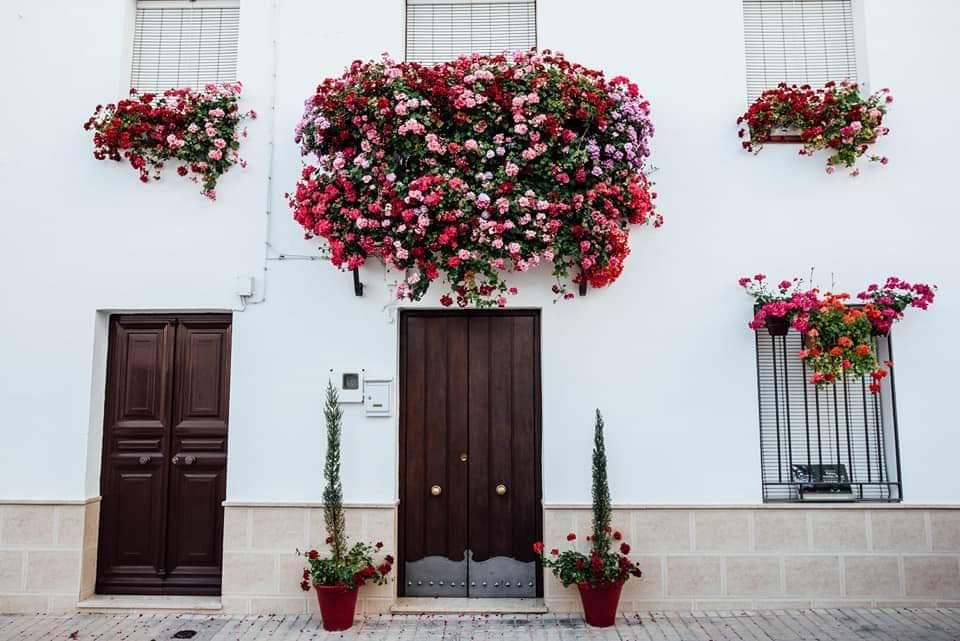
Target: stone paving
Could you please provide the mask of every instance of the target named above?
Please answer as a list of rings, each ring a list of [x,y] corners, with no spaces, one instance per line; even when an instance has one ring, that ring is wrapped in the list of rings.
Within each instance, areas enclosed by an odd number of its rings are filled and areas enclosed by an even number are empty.
[[[614,628],[596,629],[587,627],[577,615],[552,614],[536,615],[387,615],[370,617],[358,622],[352,630],[342,633],[324,633],[317,615],[262,615],[234,616],[165,613],[34,615],[0,616],[0,638],[4,640],[44,641],[71,640],[165,641],[169,639],[191,638],[195,641],[303,641],[331,639],[401,641],[615,641],[865,641],[957,641],[960,637],[960,609],[898,609],[787,610],[720,612],[647,612],[622,616]]]

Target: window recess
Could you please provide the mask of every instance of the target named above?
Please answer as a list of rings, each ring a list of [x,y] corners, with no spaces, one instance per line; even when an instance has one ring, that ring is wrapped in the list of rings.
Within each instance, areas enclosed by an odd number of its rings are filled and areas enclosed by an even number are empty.
[[[240,9],[238,0],[139,0],[136,7],[130,85],[142,92],[160,92],[169,88],[189,87],[198,88],[208,83],[232,82],[237,80],[237,69]]]
[[[867,379],[849,379],[818,389],[808,382],[812,373],[796,355],[802,348],[802,336],[792,328],[786,336],[773,337],[763,328],[756,333],[763,502],[899,502],[902,497],[893,368],[884,380],[880,394],[870,394]],[[880,361],[891,359],[891,337],[874,337]]]
[[[494,54],[532,49],[537,47],[536,0],[406,0],[405,15],[405,60],[426,64],[432,64],[451,60],[469,53]]]
[[[858,80],[858,73],[853,0],[743,0],[746,66],[748,100],[752,102],[764,91],[782,82],[820,87],[829,81]]]

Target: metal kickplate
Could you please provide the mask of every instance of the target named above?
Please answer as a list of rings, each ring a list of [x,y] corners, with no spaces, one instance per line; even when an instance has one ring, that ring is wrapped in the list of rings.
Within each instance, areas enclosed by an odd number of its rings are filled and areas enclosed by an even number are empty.
[[[536,561],[524,562],[507,557],[495,557],[482,561],[474,561],[472,551],[468,550],[463,561],[453,561],[441,556],[431,556],[417,561],[405,563],[405,578],[404,595],[414,597],[488,597],[519,598],[536,596]]]
[[[405,563],[405,578],[404,595],[414,597],[468,597],[467,579],[468,565],[467,557],[460,561],[453,561],[443,556],[431,556],[415,561]]]
[[[511,598],[536,597],[536,561],[524,562],[507,557],[493,557],[484,561],[473,561],[472,552],[468,551],[469,567],[468,571],[469,585],[469,597],[496,597]]]

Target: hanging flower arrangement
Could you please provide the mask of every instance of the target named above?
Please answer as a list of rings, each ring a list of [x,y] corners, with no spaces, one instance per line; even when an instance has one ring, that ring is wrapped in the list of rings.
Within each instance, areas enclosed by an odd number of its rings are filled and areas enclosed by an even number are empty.
[[[737,132],[742,139],[749,131],[749,139],[742,142],[743,149],[758,153],[765,143],[775,140],[781,131],[794,131],[802,144],[799,155],[811,155],[822,150],[829,150],[826,172],[833,173],[839,165],[848,168],[855,167],[858,159],[866,154],[873,143],[890,132],[882,123],[889,103],[894,99],[887,87],[867,97],[861,96],[858,84],[844,81],[840,83],[829,82],[821,89],[815,90],[808,85],[799,86],[782,83],[776,88],[764,92],[737,121],[737,125],[746,125]],[[868,160],[888,164],[888,157],[869,154]],[[851,170],[851,176],[859,176],[859,168]]]
[[[874,284],[856,296],[863,305],[852,305],[850,293],[822,293],[817,289],[803,289],[800,279],[784,280],[774,287],[768,285],[765,274],[741,278],[738,282],[755,301],[755,315],[748,325],[753,331],[766,327],[772,336],[785,336],[791,326],[804,335],[804,348],[797,355],[813,371],[810,382],[818,386],[830,384],[848,377],[856,378],[868,376],[872,379],[869,388],[872,393],[879,393],[881,381],[889,372],[879,364],[872,337],[887,334],[892,324],[902,318],[904,309],[909,306],[925,310],[932,304],[936,287],[920,283],[910,284],[895,277],[888,278],[883,287]],[[886,368],[892,367],[891,361],[884,361]]]
[[[256,118],[255,111],[241,113],[238,105],[242,87],[240,83],[227,83],[220,85],[207,84],[203,90],[184,88],[167,90],[160,96],[131,89],[129,98],[121,100],[115,104],[99,105],[84,125],[84,130],[94,130],[94,157],[100,160],[127,161],[139,172],[140,180],[146,184],[152,177],[159,181],[162,169],[167,162],[178,162],[177,173],[201,184],[204,195],[214,200],[217,181],[234,164],[247,165],[237,152],[241,137],[246,137],[246,130],[239,127],[244,118]]]
[[[388,59],[353,63],[342,77],[324,80],[306,103],[306,112],[295,133],[303,154],[316,157],[304,170],[289,203],[306,236],[326,239],[334,266],[354,270],[372,256],[405,274],[395,292],[398,299],[419,300],[442,274],[451,290],[440,299],[444,305],[503,306],[516,289],[505,284],[503,272],[524,271],[549,262],[557,279],[554,292],[567,298],[566,278],[601,288],[617,279],[629,253],[628,226],[661,222],[645,166],[652,129],[648,103],[625,77],[606,80],[602,73],[567,61],[562,55],[547,52],[489,56],[475,55],[430,67]]]

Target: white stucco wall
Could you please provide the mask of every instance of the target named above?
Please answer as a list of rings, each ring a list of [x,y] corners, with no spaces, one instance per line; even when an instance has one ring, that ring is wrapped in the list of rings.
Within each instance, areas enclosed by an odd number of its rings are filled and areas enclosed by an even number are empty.
[[[892,86],[897,98],[887,121],[893,132],[878,148],[893,159],[887,168],[866,167],[860,179],[824,175],[823,158],[801,159],[792,147],[768,147],[757,159],[739,150],[734,119],[746,107],[740,0],[540,1],[539,45],[565,52],[571,59],[634,79],[653,104],[655,181],[666,226],[633,232],[627,270],[613,287],[553,305],[546,271],[512,279],[522,290],[510,305],[542,308],[544,493],[547,503],[587,502],[592,408],[606,413],[613,499],[622,503],[755,504],[761,502],[754,341],[746,326],[751,306],[734,281],[759,270],[777,278],[804,275],[815,265],[822,285],[853,289],[891,274],[941,285],[932,310],[911,316],[895,330],[895,351],[904,491],[907,503],[960,503],[960,483],[955,482],[960,420],[953,396],[960,348],[950,333],[960,325],[959,208],[952,192],[960,134],[950,121],[960,90],[942,71],[959,59],[960,6],[950,0],[865,0],[860,26],[871,87]],[[382,267],[365,267],[366,296],[354,298],[349,276],[320,261],[268,261],[264,288],[264,234],[279,253],[312,254],[317,243],[304,241],[282,197],[294,185],[301,161],[291,134],[312,87],[353,60],[389,51],[402,56],[402,1],[359,0],[333,5],[305,0],[242,0],[240,71],[246,105],[261,112],[241,150],[251,166],[226,175],[212,204],[171,172],[161,183],[143,187],[129,167],[94,161],[82,124],[97,103],[115,99],[125,88],[133,0],[12,2],[0,6],[0,52],[5,61],[0,172],[4,250],[0,254],[0,499],[78,499],[98,494],[106,311],[224,310],[240,306],[232,291],[234,276],[256,276],[259,303],[234,314],[228,500],[319,501],[323,388],[329,368],[365,368],[370,375],[396,375],[397,325]],[[356,405],[346,408],[344,487],[348,502],[390,502],[396,495],[396,418],[367,419]],[[271,116],[274,40],[277,54],[275,120]],[[273,193],[268,199],[273,128]]]

